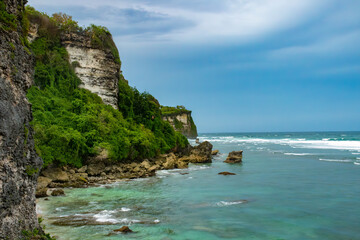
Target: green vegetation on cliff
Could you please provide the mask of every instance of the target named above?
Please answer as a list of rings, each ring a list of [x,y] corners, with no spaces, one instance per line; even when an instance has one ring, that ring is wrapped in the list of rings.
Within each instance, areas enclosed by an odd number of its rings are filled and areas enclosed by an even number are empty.
[[[51,17],[44,13],[41,13],[35,10],[33,7],[27,6],[26,9],[27,16],[31,21],[31,22],[39,24],[42,29],[39,31],[44,31],[51,36],[57,35],[63,32],[70,33],[70,32],[77,33],[81,33],[89,36],[91,40],[91,44],[93,47],[111,52],[114,58],[117,63],[121,64],[118,50],[112,38],[111,34],[107,28],[102,26],[97,26],[93,24],[86,28],[80,27],[77,22],[73,20],[71,16],[63,13],[54,13]]]
[[[175,107],[165,106],[161,106],[161,109],[162,115],[166,116],[167,115],[177,115],[183,113],[191,113],[191,111],[186,109],[185,107],[180,105],[179,107],[179,105]]]
[[[85,29],[91,36],[91,43],[94,48],[105,49],[109,49],[113,56],[114,56],[115,62],[121,64],[121,63],[118,50],[112,38],[111,34],[107,28],[102,26],[97,26],[92,24],[91,26]]]
[[[60,35],[63,30],[79,29],[72,19],[59,14],[51,18],[45,14],[37,12],[32,8],[27,8],[28,18],[39,25],[38,38],[32,42],[30,46],[36,58],[35,75],[35,85],[28,92],[28,97],[32,105],[34,119],[32,123],[35,133],[35,140],[37,151],[43,159],[45,166],[54,163],[62,165],[71,165],[80,167],[84,160],[99,153],[103,148],[109,152],[109,157],[115,161],[133,161],[138,159],[149,158],[168,151],[176,147],[185,147],[188,143],[186,138],[173,130],[169,124],[161,120],[160,106],[155,98],[147,93],[140,93],[126,84],[122,75],[119,84],[119,111],[103,103],[101,98],[87,90],[78,88],[80,82],[68,60],[68,54],[65,48],[61,45]],[[105,27],[99,30],[107,33]]]

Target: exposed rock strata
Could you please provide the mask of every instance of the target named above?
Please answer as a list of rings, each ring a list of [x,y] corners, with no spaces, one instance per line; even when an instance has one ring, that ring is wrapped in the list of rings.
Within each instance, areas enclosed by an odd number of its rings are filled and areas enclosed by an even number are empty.
[[[99,49],[92,47],[90,36],[84,32],[80,32],[76,33],[67,33],[62,35],[62,43],[66,48],[69,55],[69,60],[75,68],[75,72],[82,82],[82,83],[79,87],[85,88],[101,97],[104,102],[105,103],[110,105],[117,109],[118,99],[118,83],[120,76],[120,63],[117,63],[110,50]]]
[[[198,136],[196,127],[194,123],[191,114],[191,111],[175,114],[163,115],[162,118],[165,121],[169,122],[172,127],[176,130],[181,132],[182,134],[188,138],[192,138],[193,139],[197,137]]]
[[[35,209],[35,191],[37,182],[38,172],[42,165],[42,161],[37,155],[34,149],[33,132],[29,124],[32,118],[31,111],[31,107],[26,97],[26,90],[32,85],[33,79],[33,58],[21,43],[22,31],[20,22],[25,1],[19,0],[4,0],[7,12],[17,16],[17,29],[6,31],[0,29],[0,142],[0,239],[22,239],[22,230],[30,231],[39,227]]]

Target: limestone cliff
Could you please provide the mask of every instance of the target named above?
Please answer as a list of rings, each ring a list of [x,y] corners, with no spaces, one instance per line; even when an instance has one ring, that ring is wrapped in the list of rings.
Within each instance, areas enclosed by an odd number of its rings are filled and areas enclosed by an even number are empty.
[[[37,155],[34,149],[33,133],[29,123],[32,119],[31,108],[25,94],[27,89],[31,86],[33,79],[33,60],[28,49],[24,45],[23,31],[21,23],[25,0],[2,0],[0,3],[0,9],[1,13],[0,22],[0,239],[20,239],[22,230],[32,231],[34,229],[39,227],[35,210],[35,191],[37,182],[38,172],[42,165],[42,161]]]
[[[175,107],[177,108],[171,107],[166,107],[162,106],[162,119],[165,121],[169,122],[172,127],[177,131],[181,132],[182,134],[188,138],[196,138],[198,135],[196,126],[191,115],[191,111],[187,110],[184,107],[180,106]]]
[[[85,31],[81,32],[65,33],[61,36],[62,43],[66,48],[69,55],[69,62],[75,67],[75,71],[78,77],[81,79],[82,83],[79,87],[87,89],[101,97],[104,102],[105,103],[110,105],[117,109],[118,89],[118,83],[121,71],[120,70],[120,62],[115,60],[116,58],[110,49],[100,48],[93,44],[91,34]]]

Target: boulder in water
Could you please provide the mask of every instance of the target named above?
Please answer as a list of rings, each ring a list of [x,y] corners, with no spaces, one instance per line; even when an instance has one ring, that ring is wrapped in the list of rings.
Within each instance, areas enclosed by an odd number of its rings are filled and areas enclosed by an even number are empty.
[[[219,150],[213,150],[211,153],[211,155],[217,155],[219,152]]]
[[[58,196],[65,195],[64,190],[62,189],[56,189],[52,191],[51,195],[54,196]]]
[[[221,172],[217,174],[221,175],[237,175],[235,173],[227,172]]]
[[[114,232],[116,232],[129,233],[133,232],[128,226],[124,226],[119,229],[114,230]]]
[[[42,189],[37,189],[35,195],[36,198],[39,198],[48,197],[47,190],[48,192],[48,188],[40,188]]]
[[[233,151],[231,152],[230,152],[227,158],[224,162],[227,163],[241,163],[242,161],[242,155],[243,151]]]
[[[197,146],[193,147],[190,152],[190,155],[186,156],[184,156],[178,160],[192,163],[210,163],[212,162],[211,157],[212,147],[213,147],[211,143],[207,141],[206,141],[204,142],[203,142]]]

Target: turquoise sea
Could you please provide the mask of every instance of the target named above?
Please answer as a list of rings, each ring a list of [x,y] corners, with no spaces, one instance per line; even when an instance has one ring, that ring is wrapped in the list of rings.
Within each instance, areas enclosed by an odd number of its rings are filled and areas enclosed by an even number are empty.
[[[319,133],[250,133],[200,134],[200,141],[210,141],[221,154],[213,159],[213,163],[209,164],[191,165],[189,169],[179,170],[158,171],[156,177],[119,182],[114,184],[82,189],[65,189],[66,197],[51,197],[48,202],[41,198],[38,203],[38,213],[43,216],[47,231],[61,239],[165,239],[203,239],[207,240],[216,239],[324,239],[328,240],[351,239],[360,239],[360,132],[324,132]],[[243,150],[243,165],[234,165],[223,163],[228,153],[234,150]],[[129,225],[134,232],[130,234],[111,234],[113,230],[124,225]],[[238,174],[233,176],[217,175],[224,170]]]

